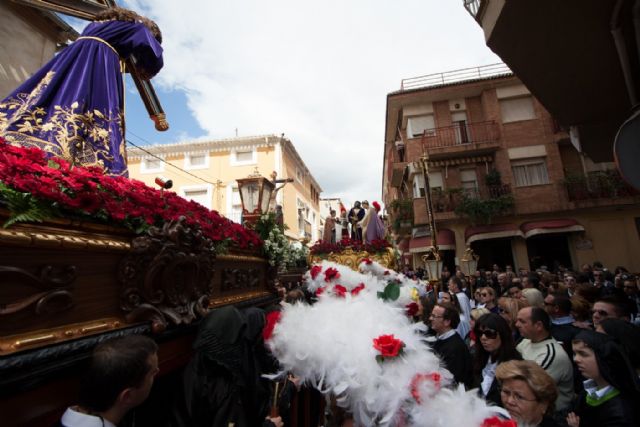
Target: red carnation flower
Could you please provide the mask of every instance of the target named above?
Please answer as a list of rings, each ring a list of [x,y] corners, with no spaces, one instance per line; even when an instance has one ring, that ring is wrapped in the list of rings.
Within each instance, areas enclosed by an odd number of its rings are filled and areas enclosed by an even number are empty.
[[[345,287],[339,284],[336,284],[333,289],[334,294],[339,297],[344,298],[346,294],[347,290]]]
[[[383,275],[387,276],[385,275],[390,275],[390,273],[387,269],[383,274]]]
[[[378,350],[382,359],[387,358],[393,358],[398,356],[401,352],[405,344],[401,340],[396,338],[393,334],[389,335],[382,335],[378,337],[373,339],[373,347]]]
[[[325,287],[320,287],[316,289],[315,294],[318,297],[324,293],[325,289]]]
[[[351,290],[351,294],[354,296],[358,295],[365,287],[364,283],[359,283],[358,286],[357,286]]]
[[[371,259],[367,258],[363,259],[362,262],[363,262],[367,265],[370,265],[374,262]]]
[[[315,280],[318,275],[322,270],[322,267],[319,265],[315,265],[311,267],[310,274],[313,280]]]
[[[338,279],[340,276],[340,274],[337,269],[333,268],[328,268],[325,272],[325,282],[329,282],[334,279]]]
[[[484,423],[480,426],[483,427],[517,427],[517,423],[513,420],[510,419],[506,420],[501,419],[496,416],[492,416],[494,417],[487,418],[482,422]]]
[[[419,311],[419,305],[415,302],[411,302],[405,306],[405,311],[407,315],[407,316],[412,317],[416,315]]]
[[[273,333],[275,326],[281,318],[281,311],[273,311],[266,314],[265,325],[262,332],[263,339],[266,343],[270,339]]]
[[[419,388],[420,383],[426,380],[432,380],[437,390],[439,389],[441,384],[441,376],[438,372],[434,372],[429,374],[422,374],[418,373],[412,378],[411,385],[411,394],[415,401],[419,404],[421,403],[421,398]]]

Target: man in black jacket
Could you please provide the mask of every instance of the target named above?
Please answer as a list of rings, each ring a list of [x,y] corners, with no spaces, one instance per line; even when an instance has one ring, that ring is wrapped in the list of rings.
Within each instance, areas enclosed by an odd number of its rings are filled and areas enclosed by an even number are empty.
[[[433,351],[443,360],[445,367],[454,375],[454,380],[458,383],[464,384],[466,388],[470,388],[472,381],[472,359],[468,348],[456,331],[456,329],[460,321],[460,314],[453,305],[445,303],[440,303],[435,305],[429,318],[431,328],[435,331],[437,340],[432,345]]]

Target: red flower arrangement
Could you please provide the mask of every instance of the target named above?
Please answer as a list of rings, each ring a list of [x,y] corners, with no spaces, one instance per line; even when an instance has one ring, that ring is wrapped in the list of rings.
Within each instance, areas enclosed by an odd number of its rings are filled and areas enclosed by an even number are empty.
[[[316,289],[315,294],[318,297],[324,293],[325,289],[325,287],[320,287]]]
[[[280,321],[282,315],[280,311],[273,311],[266,314],[265,325],[262,332],[263,340],[266,342],[271,338],[276,324]]]
[[[315,280],[322,270],[322,267],[319,265],[313,265],[310,270],[310,274],[312,279]]]
[[[368,258],[365,258],[361,261],[363,262],[367,265],[371,265],[373,262],[372,260]]]
[[[340,252],[349,248],[356,252],[366,251],[370,253],[380,253],[386,251],[386,248],[391,247],[391,245],[388,241],[381,239],[374,240],[369,243],[365,243],[359,240],[354,240],[346,238],[334,244],[321,241],[317,241],[310,249],[310,253],[313,255],[327,254],[333,252]]]
[[[14,147],[0,138],[0,203],[11,209],[13,214],[36,221],[52,217],[74,217],[98,222],[121,225],[139,234],[151,226],[159,226],[185,216],[187,224],[200,229],[205,236],[215,243],[232,244],[241,248],[262,247],[262,242],[255,232],[229,220],[195,202],[186,200],[172,192],[156,190],[139,181],[123,177],[106,176],[100,168],[73,166],[61,158],[47,158],[45,152],[36,148]],[[13,212],[11,200],[17,195],[32,201],[30,210],[26,212]]]
[[[390,358],[394,358],[401,354],[405,345],[401,340],[396,338],[393,334],[389,335],[382,335],[378,337],[373,339],[373,346],[380,354],[375,357],[379,362],[383,362],[386,359]]]
[[[411,394],[415,401],[419,404],[421,404],[421,396],[419,391],[419,387],[420,383],[428,380],[433,382],[436,390],[439,390],[441,385],[441,375],[437,372],[433,372],[429,374],[423,374],[417,373],[412,379],[410,387],[411,387]]]
[[[354,296],[358,295],[365,287],[364,283],[359,283],[356,287],[351,290],[350,293]]]
[[[338,270],[334,268],[331,267],[326,270],[325,271],[325,282],[330,282],[331,280],[340,278],[340,274]]]

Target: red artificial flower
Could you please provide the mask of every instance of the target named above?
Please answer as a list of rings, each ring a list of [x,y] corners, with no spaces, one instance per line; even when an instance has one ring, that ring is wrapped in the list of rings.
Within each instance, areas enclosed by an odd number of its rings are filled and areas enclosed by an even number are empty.
[[[383,358],[393,358],[398,356],[404,347],[404,343],[399,339],[395,338],[393,334],[389,335],[382,335],[378,337],[373,339],[373,347],[380,352],[380,356]]]
[[[262,332],[263,340],[266,342],[271,338],[276,324],[280,321],[282,315],[280,311],[273,311],[266,314],[265,325]]]
[[[316,289],[315,294],[318,297],[324,293],[325,289],[325,287],[320,287]]]
[[[359,283],[356,287],[351,290],[351,294],[354,296],[358,295],[365,287],[364,283]]]
[[[344,298],[346,298],[345,297],[347,290],[345,287],[339,284],[336,284],[333,289],[334,294],[339,297]]]
[[[494,417],[486,418],[482,423],[481,427],[517,427],[517,423],[511,419],[501,419],[496,416],[492,416]]]
[[[383,274],[383,275],[387,276],[385,275],[390,275],[390,273],[387,269]]]
[[[363,262],[367,265],[371,265],[373,262],[372,260],[368,258],[365,258],[361,261]]]
[[[407,316],[412,317],[416,315],[419,311],[419,305],[415,302],[411,302],[405,306],[405,311],[407,315]]]
[[[326,270],[325,271],[325,282],[330,282],[331,280],[340,278],[340,274],[337,269],[331,267]]]
[[[439,390],[441,385],[441,376],[438,372],[434,372],[429,374],[415,374],[411,382],[411,392],[412,396],[417,403],[421,405],[421,398],[419,390],[419,386],[421,382],[428,380],[433,382],[437,390]]]
[[[314,281],[318,275],[322,270],[322,267],[319,265],[313,265],[310,271],[310,272],[311,277]]]

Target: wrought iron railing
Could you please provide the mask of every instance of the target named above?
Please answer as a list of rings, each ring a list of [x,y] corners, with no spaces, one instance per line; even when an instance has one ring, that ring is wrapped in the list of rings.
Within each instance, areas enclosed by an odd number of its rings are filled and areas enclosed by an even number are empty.
[[[498,127],[495,121],[485,121],[485,122],[457,124],[449,126],[430,129],[426,129],[423,134],[422,144],[424,149],[443,147],[450,147],[471,144],[497,142],[499,137],[499,132]]]
[[[455,188],[442,191],[432,191],[432,201],[435,213],[444,212],[451,212],[456,209],[464,197],[471,197],[483,199],[495,199],[505,195],[513,194],[512,193],[510,184],[500,184],[502,185],[481,186],[474,188]]]
[[[499,63],[482,66],[455,70],[442,73],[438,73],[408,78],[402,80],[400,90],[406,90],[430,87],[459,82],[498,76],[503,75],[509,75],[513,73],[507,65],[503,63]]]
[[[564,184],[567,191],[569,201],[580,201],[598,199],[639,196],[640,192],[626,183],[620,175],[618,171],[611,170],[609,171],[597,172],[591,173],[586,176],[569,176],[565,179]]]

